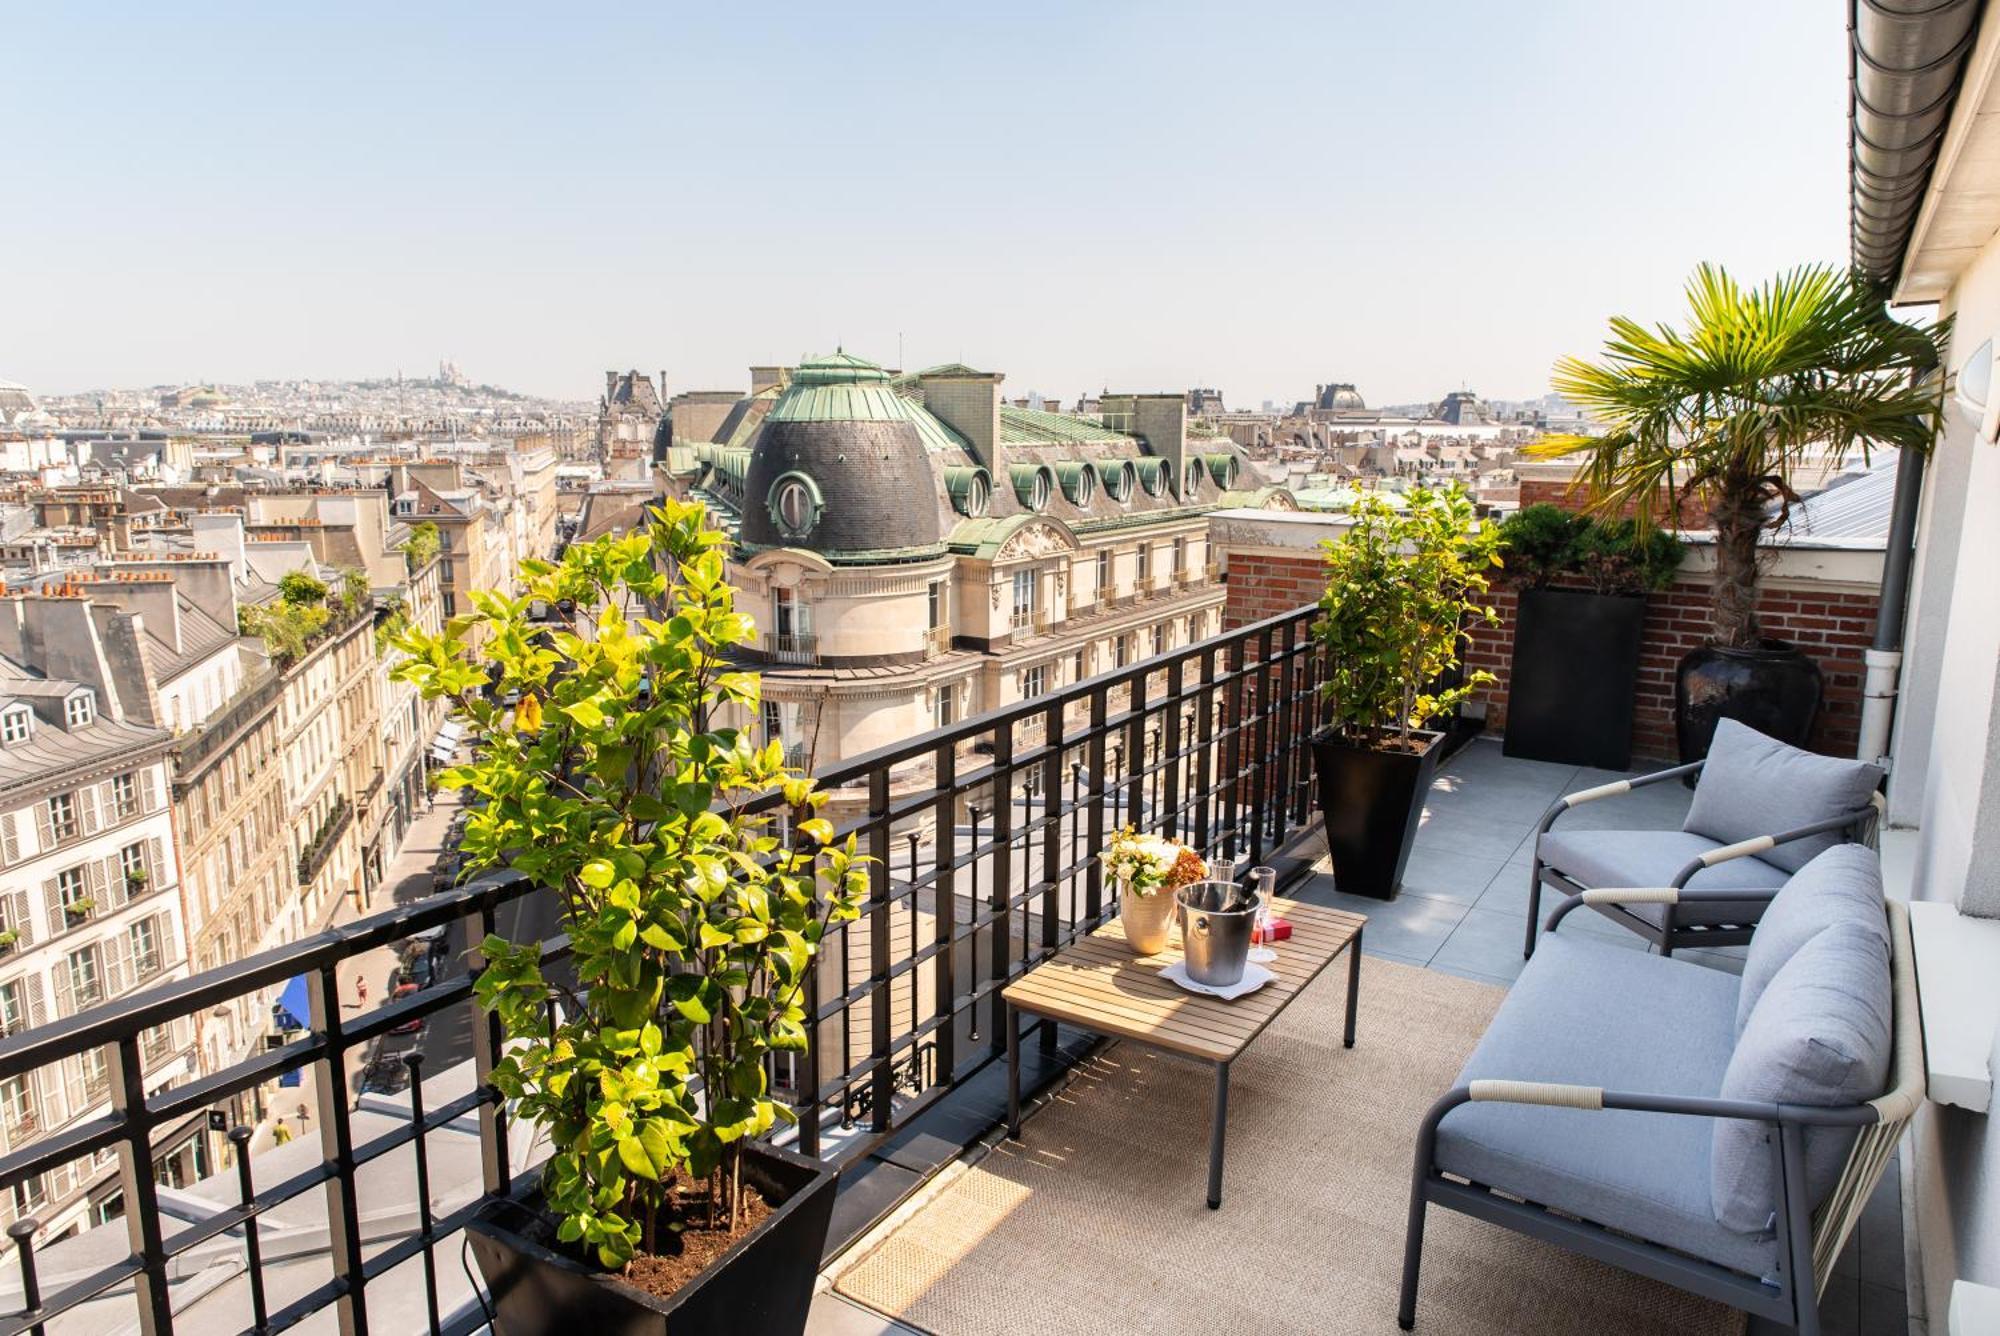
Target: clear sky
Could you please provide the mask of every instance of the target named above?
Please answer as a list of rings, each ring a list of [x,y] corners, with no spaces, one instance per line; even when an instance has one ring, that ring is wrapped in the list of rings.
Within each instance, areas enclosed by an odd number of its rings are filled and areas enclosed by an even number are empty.
[[[1686,272],[1706,258],[1753,276],[1799,261],[1846,258],[1843,7],[1821,0],[1076,3],[473,5],[434,3],[65,5],[0,2],[0,375],[48,392],[195,380],[428,374],[447,355],[475,379],[564,398],[594,397],[606,368],[667,369],[670,390],[743,386],[746,368],[833,347],[915,367],[954,359],[1005,372],[1012,393],[1220,387],[1233,405],[1305,396],[1318,381],[1353,380],[1372,403],[1431,399],[1462,385],[1499,398],[1542,393],[1554,357],[1597,347],[1607,315],[1671,316]]]

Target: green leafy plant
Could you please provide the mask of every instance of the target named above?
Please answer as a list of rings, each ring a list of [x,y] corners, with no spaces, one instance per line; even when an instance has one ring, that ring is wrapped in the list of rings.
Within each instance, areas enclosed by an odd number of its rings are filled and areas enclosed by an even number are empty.
[[[339,605],[344,615],[351,616],[365,607],[372,606],[372,591],[367,573],[358,569],[349,569],[342,572],[338,599]]]
[[[1498,622],[1495,611],[1484,603],[1491,571],[1501,566],[1498,529],[1479,520],[1467,495],[1455,485],[1447,490],[1412,489],[1401,511],[1378,496],[1362,493],[1350,508],[1351,527],[1339,537],[1322,542],[1327,582],[1310,635],[1325,653],[1328,677],[1321,690],[1331,705],[1333,730],[1345,739],[1374,748],[1413,749],[1412,730],[1449,711],[1494,678],[1489,672],[1472,671],[1455,687],[1440,687],[1440,679],[1459,664],[1461,642],[1474,624]]]
[[[409,572],[413,574],[419,572],[438,556],[441,548],[440,532],[435,522],[423,521],[413,527],[401,546]]]
[[[1881,293],[1856,276],[1824,266],[1799,266],[1755,288],[1743,288],[1719,267],[1703,264],[1688,282],[1689,319],[1685,331],[1615,317],[1600,363],[1566,358],[1554,369],[1553,387],[1609,426],[1604,436],[1552,436],[1529,451],[1543,457],[1579,455],[1584,463],[1576,481],[1606,513],[1622,513],[1629,505],[1648,518],[1664,505],[1677,516],[1685,499],[1705,505],[1716,537],[1716,569],[1712,617],[1714,640],[1727,647],[1754,648],[1760,641],[1756,612],[1759,535],[1782,526],[1798,497],[1792,479],[1808,460],[1835,465],[1858,449],[1865,459],[1871,447],[1929,449],[1942,414],[1942,377],[1925,379],[1941,364],[1950,321],[1923,328],[1898,321],[1885,309]]]
[[[1499,526],[1507,571],[1515,582],[1528,587],[1544,587],[1557,582],[1576,568],[1578,540],[1590,523],[1588,517],[1546,502],[1525,507],[1509,517]]]
[[[1508,573],[1515,583],[1532,589],[1567,583],[1582,583],[1598,593],[1635,594],[1663,589],[1675,579],[1685,548],[1676,537],[1649,523],[1633,519],[1599,520],[1545,502],[1524,508],[1505,519],[1499,530]]]
[[[298,606],[317,606],[325,603],[329,593],[327,584],[309,573],[295,570],[287,573],[281,577],[279,584],[280,595],[284,602]]]
[[[407,657],[391,671],[432,697],[447,697],[485,736],[475,761],[440,772],[441,782],[487,800],[467,818],[462,848],[471,870],[508,865],[557,892],[573,952],[574,988],[543,973],[540,945],[487,937],[475,993],[499,1017],[509,1045],[491,1080],[555,1146],[541,1184],[561,1241],[590,1250],[609,1269],[658,1249],[676,1223],[675,1189],[706,1187],[709,1217],[734,1227],[742,1198],[740,1148],[793,1115],[767,1088],[769,1058],[806,1046],[808,966],[829,924],[853,918],[867,882],[865,862],[817,811],[825,795],[726,718],[755,718],[760,679],[729,669],[729,656],[753,636],[724,577],[722,541],[698,503],[667,502],[641,530],[570,547],[559,563],[522,562],[527,587],[518,599],[480,591],[440,635],[406,626],[393,642]],[[534,602],[597,610],[589,638],[562,631],[538,640],[528,614]],[[782,842],[768,808],[794,812],[793,843]],[[510,711],[487,696],[488,681],[519,702]]]
[[[273,659],[284,665],[296,661],[326,629],[331,616],[323,604],[290,602],[282,597],[262,605],[246,605],[238,610],[239,633],[260,638]]]

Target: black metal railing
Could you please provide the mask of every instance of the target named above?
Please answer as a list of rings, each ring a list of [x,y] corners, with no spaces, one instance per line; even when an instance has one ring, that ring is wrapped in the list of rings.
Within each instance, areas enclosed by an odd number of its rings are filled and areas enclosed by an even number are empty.
[[[355,1139],[348,1057],[419,1020],[457,1007],[471,1014],[471,974],[460,974],[356,1016],[343,1009],[336,972],[341,963],[433,928],[459,926],[472,944],[494,931],[502,908],[533,894],[537,888],[515,873],[499,873],[411,905],[319,933],[302,941],[0,1040],[0,1082],[23,1077],[93,1051],[103,1054],[110,1077],[111,1108],[99,1116],[69,1123],[0,1158],[0,1199],[66,1166],[115,1152],[129,1256],[51,1289],[36,1284],[34,1229],[20,1219],[9,1229],[27,1296],[24,1310],[0,1316],[0,1336],[39,1331],[61,1316],[113,1295],[127,1295],[147,1336],[219,1330],[212,1313],[175,1314],[176,1259],[223,1239],[241,1239],[252,1331],[279,1333],[322,1309],[336,1309],[343,1333],[369,1330],[368,1286],[402,1264],[422,1264],[427,1294],[437,1294],[431,1253],[461,1229],[483,1197],[435,1218],[424,1203],[417,1227],[387,1240],[372,1235],[364,1245],[357,1175],[365,1165],[408,1147],[421,1179],[427,1176],[427,1138],[461,1118],[478,1118],[482,1193],[506,1193],[511,1175],[506,1114],[485,1078],[499,1052],[498,1025],[485,1015],[471,1017],[468,1054],[477,1076],[469,1092],[430,1108],[414,1095],[410,1120],[363,1143]],[[232,1129],[240,1191],[237,1203],[167,1234],[160,1206],[155,1138],[306,1067],[314,1079],[309,1123],[316,1128],[324,1161],[276,1183],[255,1183],[256,1159],[243,1159],[250,1129]],[[269,993],[299,975],[309,979],[309,1018],[303,1035],[177,1087],[148,1090],[145,1057],[164,1028],[251,995]],[[330,1278],[271,1310],[257,1224],[281,1206],[315,1192],[323,1193]],[[376,1326],[399,1330],[415,1324],[408,1313],[375,1313]],[[544,941],[544,958],[553,962],[568,953],[560,937]],[[433,1331],[472,1331],[484,1317],[431,1326]]]
[[[871,859],[871,890],[859,921],[830,933],[813,965],[814,1022],[796,1074],[775,1073],[799,1112],[798,1149],[845,1159],[894,1131],[1005,1052],[1003,986],[1116,912],[1115,889],[1105,885],[1096,854],[1122,824],[1179,837],[1204,851],[1264,863],[1311,819],[1309,734],[1319,719],[1320,660],[1305,634],[1317,610],[1302,608],[818,770],[840,832],[856,834]],[[865,1109],[866,1127],[852,1137],[846,1124]],[[829,1134],[829,1115],[841,1121],[838,1138]]]
[[[0,1317],[0,1336],[15,1336],[114,1298],[136,1305],[142,1332],[286,1329],[331,1308],[343,1333],[417,1328],[456,1335],[485,1325],[467,1282],[442,1303],[439,1257],[489,1195],[509,1192],[514,1163],[507,1112],[486,1079],[501,1050],[497,1019],[476,1011],[471,992],[480,957],[468,952],[469,969],[363,1012],[342,1005],[340,965],[442,927],[459,948],[503,929],[524,940],[541,934],[545,961],[567,956],[567,941],[535,926],[536,886],[504,873],[0,1040],[0,1084],[96,1051],[110,1072],[110,1110],[47,1132],[0,1158],[0,1204],[66,1166],[116,1155],[124,1216],[129,1255],[79,1277],[39,1266],[32,1221],[12,1224],[25,1307]],[[1127,823],[1249,862],[1274,862],[1311,813],[1308,737],[1318,717],[1319,661],[1305,635],[1314,610],[1302,609],[821,769],[835,823],[873,858],[862,917],[828,935],[812,967],[813,1019],[805,1052],[774,1066],[773,1078],[797,1111],[796,1148],[833,1160],[863,1154],[1006,1052],[1004,984],[1117,912],[1096,853]],[[277,1182],[259,1183],[250,1128],[234,1127],[235,1203],[167,1232],[156,1183],[161,1140],[293,1072],[309,1069],[320,1161]],[[170,1089],[147,1088],[145,1052],[164,1026],[199,1018],[254,994],[260,1002],[300,975],[309,981],[308,1017],[290,1040]],[[281,1206],[316,1193],[324,1200],[324,1280],[272,1307],[261,1223]],[[420,1062],[384,1044],[454,1009],[470,1023],[451,1061],[474,1064],[469,1091],[433,1102],[424,1092]],[[357,1140],[350,1056],[408,1067],[408,1117]],[[434,1210],[428,1138],[477,1118],[479,1182],[456,1207]],[[413,1159],[421,1201],[388,1225],[374,1212],[364,1240],[360,1170],[392,1153]],[[192,1311],[175,1313],[176,1283],[200,1248],[208,1258],[234,1241],[246,1289],[232,1309],[188,1290]],[[404,1265],[420,1276],[425,1311],[419,1318],[406,1287],[370,1289]]]

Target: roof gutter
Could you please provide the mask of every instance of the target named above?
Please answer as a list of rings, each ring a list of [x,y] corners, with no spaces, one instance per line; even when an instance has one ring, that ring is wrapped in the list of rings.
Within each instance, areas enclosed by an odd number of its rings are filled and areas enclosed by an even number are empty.
[[[1977,31],[1983,0],[1850,0],[1850,181],[1852,261],[1855,269],[1886,292],[1892,291],[1900,275]]]

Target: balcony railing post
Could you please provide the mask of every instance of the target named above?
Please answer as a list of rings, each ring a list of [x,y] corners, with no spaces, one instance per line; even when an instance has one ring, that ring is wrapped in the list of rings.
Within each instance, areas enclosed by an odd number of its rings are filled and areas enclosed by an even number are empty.
[[[1228,683],[1225,696],[1223,762],[1220,778],[1223,788],[1223,828],[1216,833],[1217,841],[1229,845],[1225,852],[1233,856],[1240,844],[1241,789],[1244,780],[1243,743],[1246,726],[1243,714],[1248,653],[1247,639],[1237,639],[1227,647]]]
[[[1050,705],[1045,732],[1046,752],[1042,766],[1040,787],[1042,831],[1042,921],[1040,939],[1043,960],[1053,955],[1060,944],[1059,885],[1058,873],[1062,865],[1062,833],[1063,813],[1062,790],[1064,737],[1064,711],[1062,705]],[[1055,1043],[1055,1026],[1050,1024],[1043,1026],[1041,1041],[1045,1051],[1052,1051]]]
[[[1001,990],[1011,973],[1010,955],[1013,823],[1012,776],[1013,732],[1011,723],[1004,720],[993,726],[994,760],[991,784],[994,812],[993,851],[989,954],[990,978],[990,1044],[996,1056],[1006,1049],[1007,1016]]]
[[[511,1189],[511,1158],[508,1147],[506,1106],[497,1097],[481,1104],[479,1114],[482,1181],[487,1194],[505,1197]],[[504,1042],[498,1013],[483,1010],[473,1003],[473,1053],[476,1080],[483,1088],[492,1088],[492,1072],[501,1060]],[[497,932],[494,894],[490,891],[482,897],[477,919],[480,930],[479,940],[471,944],[471,973],[475,980],[487,961],[479,947],[487,935]]]
[[[956,1070],[956,1019],[954,1015],[956,996],[956,847],[955,824],[956,750],[948,739],[936,748],[935,775],[938,796],[935,809],[937,874],[934,889],[937,953],[935,977],[935,1012],[942,1022],[936,1030],[941,1081],[949,1085]]]
[[[1085,764],[1089,775],[1088,802],[1088,845],[1090,856],[1085,885],[1085,910],[1087,920],[1094,925],[1104,912],[1103,867],[1097,855],[1104,848],[1107,832],[1106,814],[1107,798],[1106,743],[1109,688],[1101,685],[1091,691],[1089,702],[1090,719]]]
[[[1125,786],[1123,824],[1140,828],[1143,822],[1144,790],[1146,766],[1145,703],[1149,674],[1141,673],[1133,678],[1129,690],[1129,704],[1123,751],[1123,778]]]
[[[40,1289],[34,1251],[34,1238],[40,1223],[30,1215],[16,1221],[8,1227],[7,1234],[15,1243],[23,1295],[22,1316],[34,1316],[41,1307]],[[28,1328],[29,1336],[44,1336],[45,1326],[38,1321]]]
[[[334,1278],[343,1285],[335,1306],[341,1336],[366,1336],[368,1327],[364,1290],[366,1283],[355,1176],[356,1167],[347,1093],[346,1055],[350,1046],[345,1036],[336,964],[330,960],[321,966],[309,1002],[311,1028],[324,1038],[325,1050],[314,1079],[321,1150],[332,1172],[325,1181],[330,1257]]]
[[[870,891],[871,1061],[871,1128],[878,1133],[889,1129],[895,1083],[891,1047],[893,998],[890,983],[892,928],[890,810],[889,769],[881,766],[869,775],[869,826],[868,839]]]
[[[1194,764],[1191,782],[1195,799],[1191,834],[1195,847],[1205,853],[1208,849],[1211,837],[1211,824],[1213,760],[1212,753],[1214,738],[1212,725],[1215,684],[1216,651],[1211,648],[1201,654],[1199,669],[1199,683],[1196,689],[1195,740]]]
[[[415,1184],[418,1206],[428,1328],[431,1336],[439,1336],[440,1329],[433,1233],[435,1223],[432,1209],[426,1138],[424,1134],[425,1117],[422,1084],[422,1051],[412,1051],[404,1056],[403,1061],[408,1072],[412,1126],[414,1134],[412,1145],[415,1168]]]
[[[248,1125],[238,1124],[230,1129],[227,1136],[234,1150],[238,1175],[239,1201],[246,1213],[243,1225],[246,1276],[249,1284],[254,1333],[263,1333],[268,1327],[267,1301],[262,1267],[259,1217],[254,1213],[255,1197],[250,1151],[253,1130]]]
[[[142,1056],[136,1034],[126,1034],[112,1046],[111,1101],[123,1133],[119,1148],[120,1179],[131,1251],[141,1270],[133,1279],[141,1336],[172,1336],[173,1321],[168,1262],[158,1205],[151,1144],[152,1120],[146,1105]]]
[[[1283,847],[1294,787],[1293,781],[1295,760],[1300,750],[1296,731],[1297,623],[1287,623],[1283,631],[1283,662],[1281,672],[1282,685],[1278,702],[1280,709],[1278,730],[1280,757],[1273,773],[1274,785],[1271,801],[1273,813],[1272,848]]]
[[[1252,865],[1266,862],[1267,807],[1272,800],[1270,788],[1278,770],[1273,763],[1275,697],[1277,684],[1272,663],[1273,633],[1268,627],[1258,635],[1258,667],[1256,681],[1256,726],[1253,770],[1252,813],[1248,859]]]
[[[1182,661],[1176,657],[1168,666],[1166,679],[1164,745],[1161,793],[1162,833],[1170,837],[1178,837],[1182,830],[1180,769],[1181,765]]]

